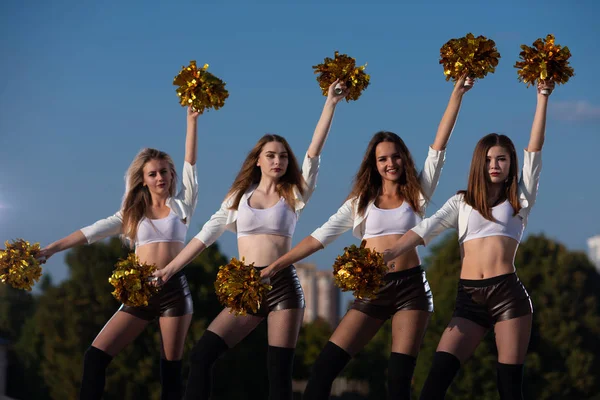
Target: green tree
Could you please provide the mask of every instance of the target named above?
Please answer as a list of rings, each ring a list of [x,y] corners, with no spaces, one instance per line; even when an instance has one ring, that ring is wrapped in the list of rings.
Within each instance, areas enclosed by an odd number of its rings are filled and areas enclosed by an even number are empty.
[[[531,235],[520,245],[515,262],[518,274],[531,296],[534,307],[533,331],[526,362],[524,391],[526,398],[545,399],[565,398],[582,399],[592,399],[593,394],[600,392],[600,383],[595,371],[600,370],[600,359],[598,355],[598,338],[600,334],[600,316],[598,310],[600,298],[600,277],[584,254],[569,251],[563,246],[541,235]],[[456,235],[452,234],[435,247],[426,262],[428,278],[434,295],[435,311],[430,322],[418,361],[413,384],[416,399],[426,378],[436,348],[442,333],[452,316],[460,270],[460,251]],[[463,366],[448,393],[446,399],[497,399],[495,363],[497,358],[493,332],[486,336],[471,359]]]

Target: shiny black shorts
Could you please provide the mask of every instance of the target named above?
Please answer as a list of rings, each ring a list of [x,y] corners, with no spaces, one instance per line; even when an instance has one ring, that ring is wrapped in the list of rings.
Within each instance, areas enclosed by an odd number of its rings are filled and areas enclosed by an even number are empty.
[[[360,311],[374,318],[382,320],[386,320],[394,315],[397,311],[417,310],[433,312],[433,298],[425,272],[420,265],[406,270],[388,273],[384,278],[385,284],[376,293],[377,298],[371,299],[356,299],[349,308]]]
[[[453,316],[468,319],[488,329],[492,328],[495,323],[528,315],[534,313],[530,297],[515,272],[487,279],[479,280],[459,280],[455,310]]]
[[[301,309],[305,308],[305,300],[304,293],[297,275],[295,267],[292,265],[280,271],[271,279],[270,284],[273,288],[267,292],[266,297],[262,303],[257,313],[248,312],[253,315],[266,317],[270,312],[288,309]],[[260,270],[265,267],[256,267]]]
[[[193,313],[193,303],[190,290],[184,272],[180,271],[174,275],[163,285],[158,293],[150,298],[148,306],[134,307],[123,305],[118,309],[144,320],[151,321],[159,317],[177,317]]]

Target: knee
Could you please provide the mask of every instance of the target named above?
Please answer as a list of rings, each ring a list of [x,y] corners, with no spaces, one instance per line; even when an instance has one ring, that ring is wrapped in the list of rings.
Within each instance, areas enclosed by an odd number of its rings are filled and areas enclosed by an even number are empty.
[[[91,346],[85,351],[83,359],[84,368],[89,369],[106,369],[113,357],[107,353],[102,350],[92,346]]]
[[[222,338],[213,332],[207,330],[195,345],[190,353],[190,363],[197,365],[212,365],[222,354],[228,350],[228,346]]]

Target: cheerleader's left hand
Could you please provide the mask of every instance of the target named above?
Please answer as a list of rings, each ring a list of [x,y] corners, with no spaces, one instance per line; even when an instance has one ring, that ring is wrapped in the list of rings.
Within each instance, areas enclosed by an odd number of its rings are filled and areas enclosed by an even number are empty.
[[[537,85],[537,91],[539,95],[546,96],[550,96],[555,87],[555,82],[551,80],[538,80]],[[544,90],[548,92],[546,94],[541,91]]]

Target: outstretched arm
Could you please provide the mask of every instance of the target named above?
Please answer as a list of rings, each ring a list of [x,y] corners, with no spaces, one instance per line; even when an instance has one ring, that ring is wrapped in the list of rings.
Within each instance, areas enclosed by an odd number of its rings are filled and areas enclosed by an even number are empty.
[[[445,149],[452,133],[458,116],[463,96],[467,92],[472,88],[474,81],[472,78],[467,78],[465,75],[458,79],[451,94],[450,99],[440,123],[433,143],[431,147],[435,150],[439,151]],[[465,87],[465,81],[469,85]]]
[[[537,152],[541,151],[544,143],[548,99],[555,85],[553,81],[538,81],[537,88],[537,105],[530,135],[530,140],[527,149],[530,152]],[[542,90],[548,90],[548,94],[542,94]]]
[[[335,86],[340,80],[336,80],[333,84],[331,84],[328,90],[328,95],[321,115],[314,132],[311,143],[307,152],[309,158],[318,157],[321,153],[329,132],[337,104],[348,95],[348,90],[344,84],[340,82],[340,87],[344,90],[339,95],[335,93]]]
[[[307,236],[292,249],[267,267],[261,271],[261,278],[269,278],[273,276],[281,270],[307,257],[324,248],[323,244],[313,237],[311,236]]]
[[[54,254],[71,248],[77,246],[82,245],[87,243],[87,239],[80,229],[59,240],[52,243],[41,250],[38,256],[39,260],[45,261],[50,258]]]

